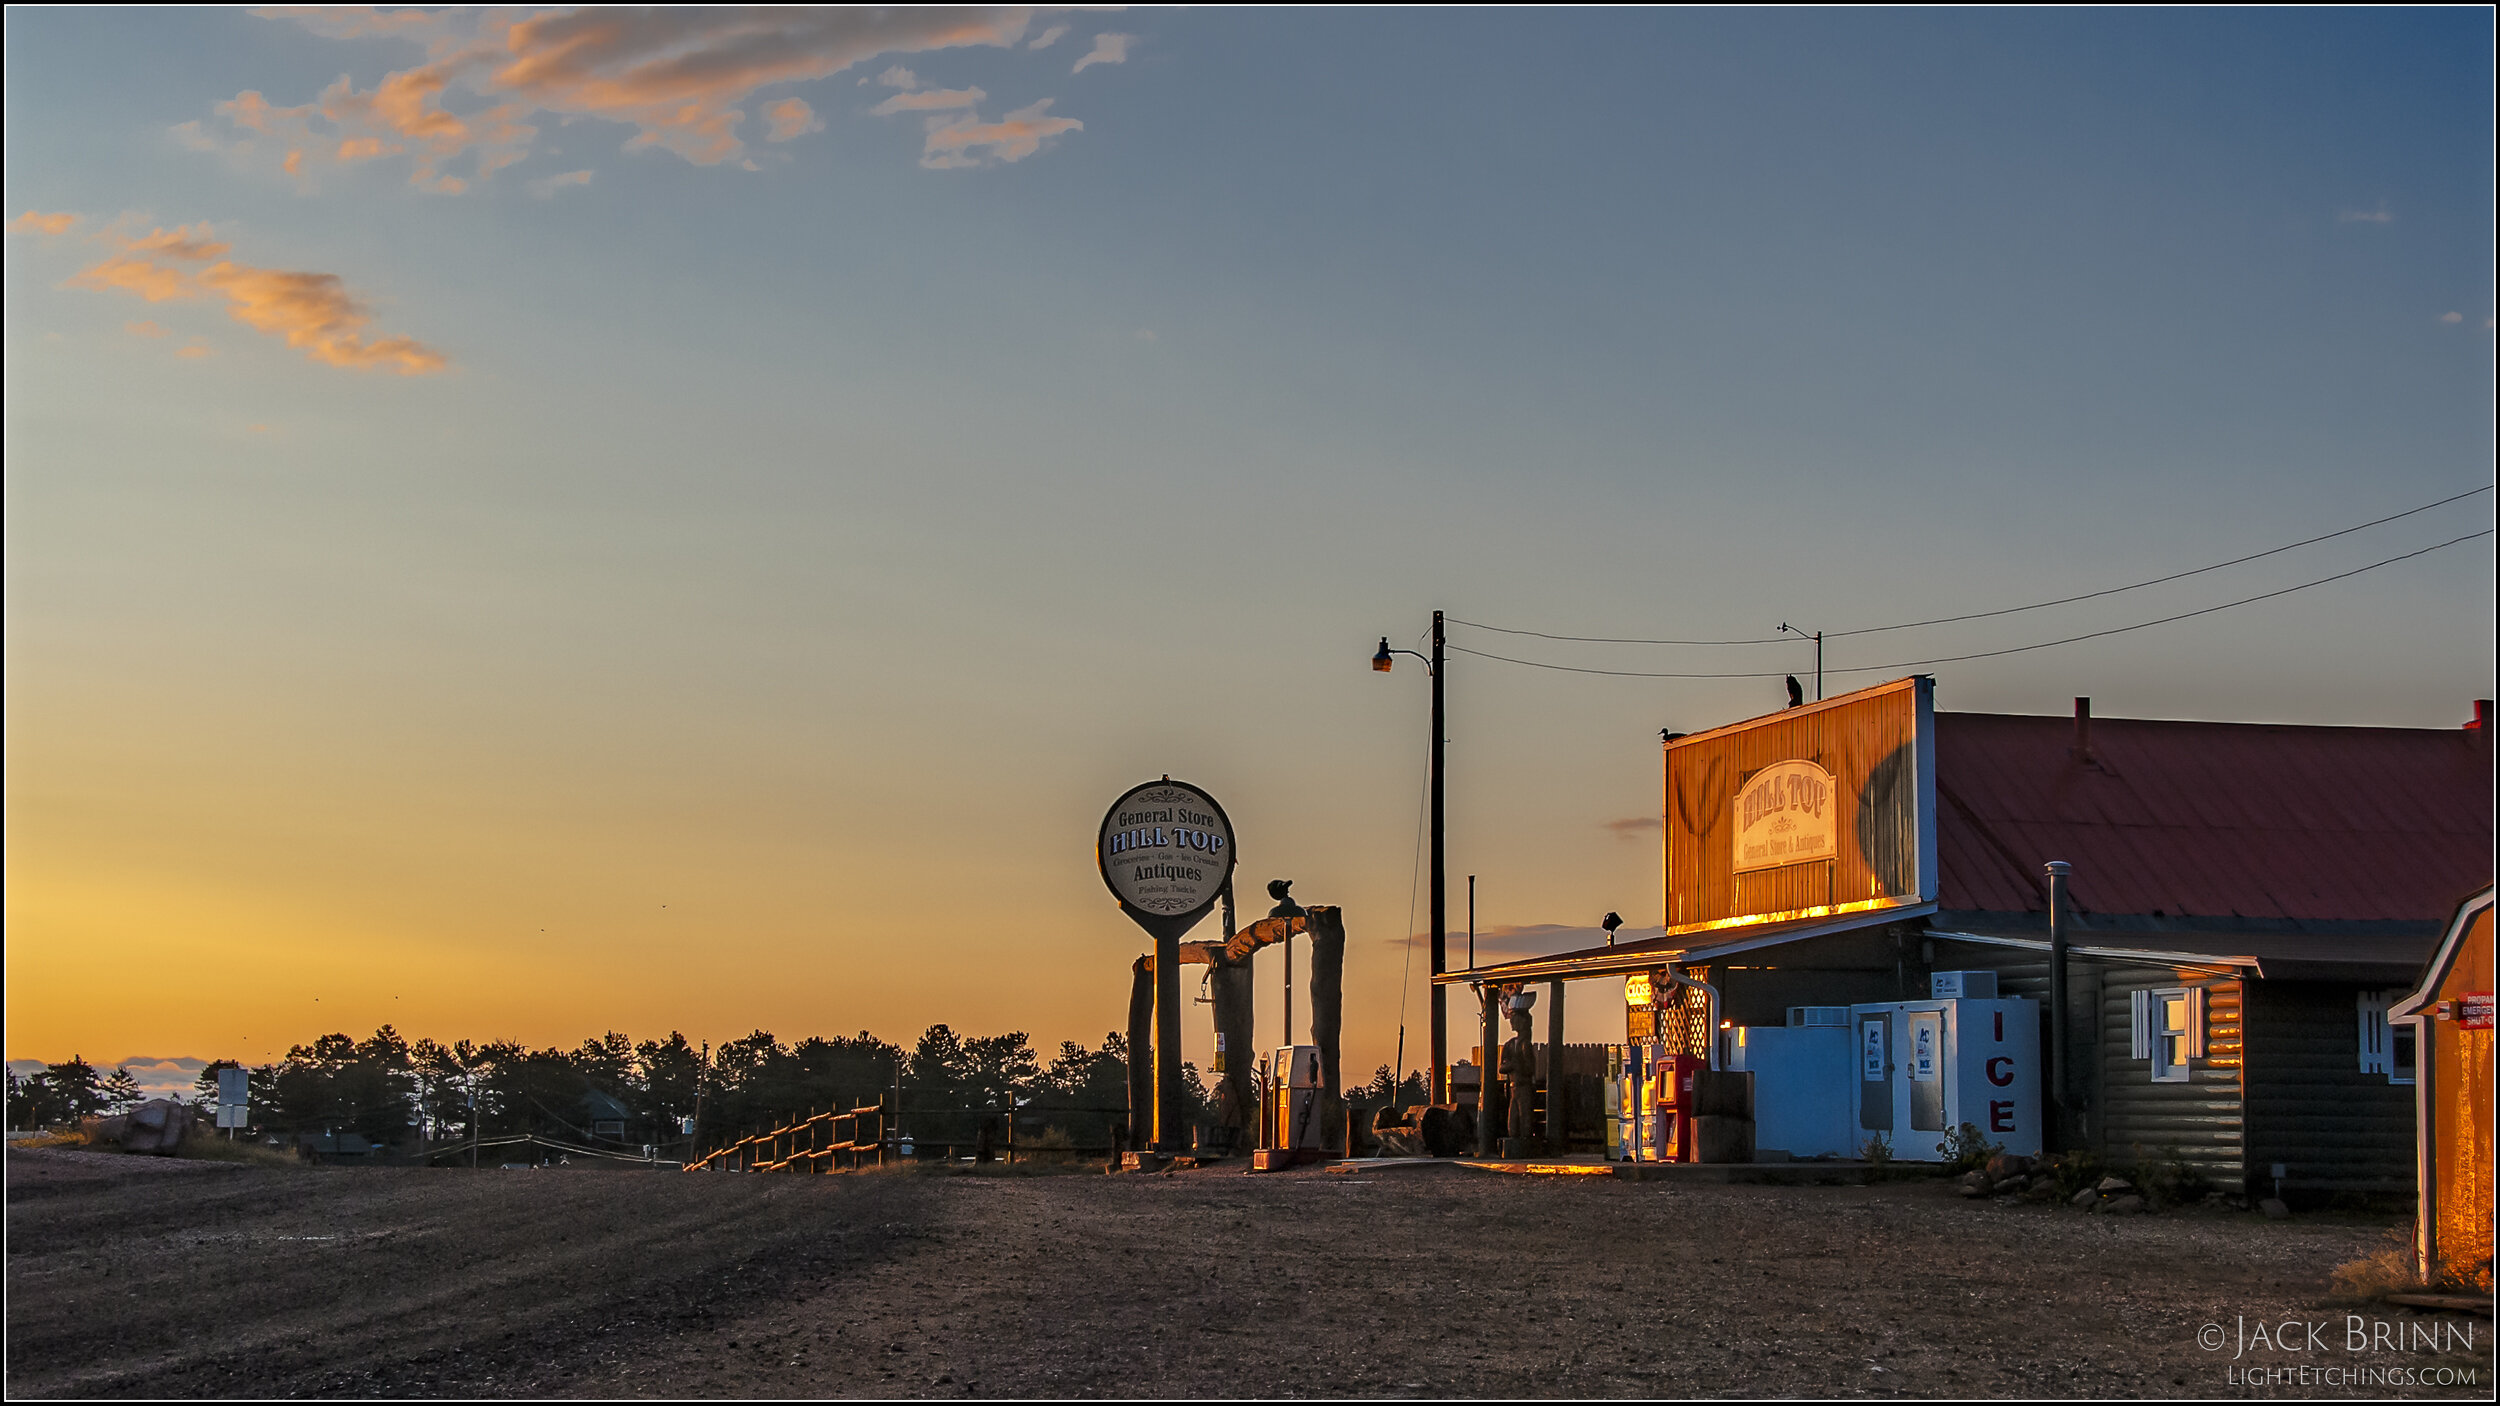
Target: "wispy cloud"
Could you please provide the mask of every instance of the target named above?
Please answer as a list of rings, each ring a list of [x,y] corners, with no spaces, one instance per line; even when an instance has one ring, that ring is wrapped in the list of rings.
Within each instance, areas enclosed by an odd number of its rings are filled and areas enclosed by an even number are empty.
[[[174,131],[183,143],[310,181],[322,171],[385,158],[406,158],[413,185],[454,194],[531,155],[542,118],[601,120],[631,127],[626,149],[660,148],[699,165],[754,165],[745,136],[746,104],[767,88],[821,79],[879,58],[969,47],[1013,48],[1023,44],[1034,13],[1026,7],[739,7],[718,9],[514,11],[266,11],[333,39],[389,37],[422,46],[424,62],[387,75],[367,91],[343,77],[309,103],[283,107],[251,91],[216,106],[217,124],[190,121]],[[806,102],[789,97],[762,108],[765,141],[786,141],[823,127]],[[910,92],[918,78],[896,63],[879,80]],[[1017,148],[1020,138],[1002,132],[999,152]]]
[[[2339,223],[2364,223],[2385,225],[2393,222],[2395,217],[2382,204],[2373,210],[2349,209],[2340,210],[2337,217]]]
[[[1662,826],[1662,817],[1652,815],[1619,818],[1604,822],[1605,827],[1621,838],[1632,839],[1660,830]]]
[[[65,233],[77,223],[80,217],[71,213],[47,213],[27,210],[6,225],[7,233],[19,234],[59,235]]]
[[[1137,36],[1118,33],[1105,33],[1096,36],[1093,48],[1076,62],[1070,73],[1081,72],[1088,67],[1097,64],[1117,64],[1125,62],[1128,55],[1128,48]]]
[[[588,169],[582,169],[560,173],[532,181],[529,185],[530,192],[542,198],[550,197],[562,189],[589,185],[594,178],[594,172]]]
[[[976,108],[989,95],[978,87],[954,90],[928,89],[896,93],[871,109],[872,114],[880,116],[909,111],[939,111]]]
[[[204,223],[132,236],[108,229],[96,237],[114,251],[101,261],[69,277],[67,286],[81,290],[126,292],[153,303],[207,297],[223,299],[230,317],[248,327],[283,340],[315,361],[348,368],[387,370],[410,375],[444,371],[449,362],[440,352],[407,336],[369,336],[371,312],[334,274],[261,268],[225,258],[231,249]]]
[[[2461,311],[2451,310],[2441,316],[2439,320],[2443,323],[2453,325],[2461,324],[2465,319]]]
[[[927,134],[921,165],[934,169],[970,168],[997,162],[1018,162],[1038,152],[1050,139],[1067,132],[1082,130],[1081,120],[1049,117],[1050,98],[1009,113],[997,123],[984,123],[969,115],[958,122],[933,124]]]
[[[171,335],[169,330],[151,320],[143,320],[134,322],[125,323],[125,330],[136,336],[153,339],[163,338]]]
[[[1048,48],[1069,32],[1071,27],[1063,23],[1050,26],[1028,44],[1028,48],[1035,50]]]

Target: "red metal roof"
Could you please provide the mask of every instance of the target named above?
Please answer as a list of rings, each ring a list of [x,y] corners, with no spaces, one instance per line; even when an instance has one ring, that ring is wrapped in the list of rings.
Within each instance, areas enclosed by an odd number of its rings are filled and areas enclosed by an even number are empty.
[[[2074,718],[1940,712],[1935,716],[1940,906],[1948,911],[2045,912],[2041,862],[2060,858],[2074,865],[2069,890],[2084,913],[2265,919],[2438,921],[2452,911],[2460,896],[2493,880],[2493,756],[2484,731],[2091,719],[2089,758],[2078,758]]]

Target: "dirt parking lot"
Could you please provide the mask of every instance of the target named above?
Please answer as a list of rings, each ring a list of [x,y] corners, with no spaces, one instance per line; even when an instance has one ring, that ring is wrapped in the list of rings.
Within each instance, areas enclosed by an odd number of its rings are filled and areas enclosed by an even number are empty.
[[[198,1166],[146,1175],[119,1157],[9,1151],[6,1388],[11,1396],[1771,1396],[2490,1396],[2490,1322],[2330,1301],[2329,1271],[2385,1244],[2384,1226],[2207,1212],[2119,1218],[1959,1199],[1940,1181],[1815,1189],[1500,1176],[1451,1166],[1347,1176],[1311,1170],[1254,1178],[1234,1169],[1147,1176],[886,1173],[831,1177]],[[2228,1375],[2250,1368],[2476,1371],[2473,1382],[2430,1390],[2383,1379],[2246,1388]],[[2371,1323],[2472,1325],[2473,1352],[2345,1350],[2351,1314]],[[2292,1352],[2271,1342],[2285,1322],[2325,1325]],[[2239,1352],[2240,1333],[2268,1323],[2268,1342]]]

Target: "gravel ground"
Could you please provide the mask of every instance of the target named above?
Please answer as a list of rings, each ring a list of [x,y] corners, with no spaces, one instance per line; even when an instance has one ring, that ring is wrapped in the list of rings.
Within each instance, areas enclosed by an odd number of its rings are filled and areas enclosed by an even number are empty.
[[[838,1177],[200,1166],[192,1174],[133,1174],[129,1158],[10,1150],[6,1375],[10,1396],[1355,1396],[2490,1397],[2490,1322],[2329,1301],[2330,1269],[2385,1245],[2385,1225],[2212,1213],[2107,1218],[2024,1204],[1966,1203],[1941,1181],[1844,1188],[1709,1186],[1501,1176],[1446,1166],[1348,1176],[1309,1170],[1257,1178],[1221,1168],[1159,1176],[884,1173]],[[2472,1325],[2474,1351],[2344,1351],[2348,1313],[2372,1323]],[[2474,1381],[2431,1391],[2383,1379],[2245,1387],[2229,1373],[2249,1368],[2472,1370]],[[2298,1351],[2235,1347],[2246,1325],[2321,1324]]]

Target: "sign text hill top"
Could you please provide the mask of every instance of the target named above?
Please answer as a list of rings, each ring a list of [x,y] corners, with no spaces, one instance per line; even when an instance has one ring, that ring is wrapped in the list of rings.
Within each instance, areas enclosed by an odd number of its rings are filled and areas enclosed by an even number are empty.
[[[1222,807],[1201,788],[1167,778],[1133,788],[1116,800],[1104,817],[1098,839],[1098,864],[1105,881],[1127,914],[1153,935],[1178,937],[1202,918],[1223,894],[1235,861],[1233,833]]]

